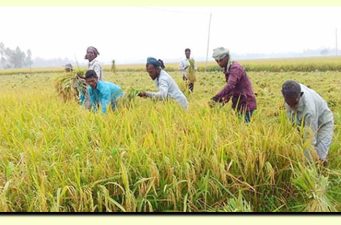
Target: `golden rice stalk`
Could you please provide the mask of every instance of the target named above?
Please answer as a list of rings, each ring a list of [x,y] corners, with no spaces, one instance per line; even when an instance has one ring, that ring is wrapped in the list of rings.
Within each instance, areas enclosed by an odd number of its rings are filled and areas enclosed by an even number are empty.
[[[61,76],[58,77],[55,81],[55,88],[56,90],[58,95],[62,97],[62,98],[65,102],[73,99],[77,100],[78,99],[79,89],[78,85],[75,83],[78,81],[77,74],[80,75],[81,75],[85,72],[79,71],[75,71],[75,73],[66,73]]]
[[[191,83],[196,81],[195,70],[195,63],[194,59],[189,59],[189,63],[190,63],[188,71],[188,78]]]

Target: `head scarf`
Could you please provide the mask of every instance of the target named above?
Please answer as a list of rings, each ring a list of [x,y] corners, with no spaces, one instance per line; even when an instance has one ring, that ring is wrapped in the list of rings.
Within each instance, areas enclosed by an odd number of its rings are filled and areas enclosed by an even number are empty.
[[[146,62],[147,65],[150,64],[156,67],[160,67],[161,65],[159,61],[155,58],[151,57],[148,57],[147,60],[147,64]]]
[[[216,60],[220,60],[224,58],[225,56],[229,56],[230,55],[229,50],[223,47],[217,47],[219,48],[215,48],[213,51],[212,57]]]
[[[96,56],[100,54],[96,48],[92,46],[89,46],[87,49],[87,51],[93,51]]]

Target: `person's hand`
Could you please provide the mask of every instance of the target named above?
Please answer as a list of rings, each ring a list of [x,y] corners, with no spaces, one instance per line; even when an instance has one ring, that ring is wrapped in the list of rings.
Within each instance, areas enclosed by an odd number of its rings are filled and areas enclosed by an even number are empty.
[[[77,72],[76,75],[78,79],[85,80],[85,77],[81,75],[83,74],[81,72]]]
[[[144,91],[142,91],[138,93],[138,96],[141,97],[146,98],[147,97],[147,93]]]
[[[212,99],[208,102],[209,107],[212,108],[216,107],[218,103]]]
[[[320,159],[318,162],[318,164],[323,166],[324,167],[328,167],[328,160],[327,159],[323,160]]]

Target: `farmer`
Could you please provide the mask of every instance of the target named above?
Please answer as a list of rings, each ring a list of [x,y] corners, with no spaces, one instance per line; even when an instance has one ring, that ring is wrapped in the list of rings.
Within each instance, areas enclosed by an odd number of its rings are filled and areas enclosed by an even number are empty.
[[[143,91],[138,94],[138,96],[143,97],[149,97],[153,99],[161,100],[165,100],[169,97],[173,99],[178,103],[185,109],[189,108],[188,107],[188,102],[185,96],[180,90],[178,86],[171,76],[165,71],[161,69],[161,65],[159,61],[155,58],[149,57],[148,59],[147,57],[146,69],[151,79],[155,81],[156,87],[160,90],[157,92],[149,92]]]
[[[98,60],[96,59],[99,54],[98,50],[95,47],[91,46],[89,47],[88,47],[86,52],[85,59],[87,59],[89,61],[88,66],[88,70],[93,70],[95,71],[97,75],[99,80],[103,80],[103,71],[101,66]]]
[[[94,111],[97,111],[98,106],[101,105],[102,111],[102,112],[106,114],[109,103],[114,111],[117,107],[117,102],[120,97],[123,96],[123,92],[121,88],[117,85],[113,83],[99,80],[98,76],[94,70],[88,70],[85,75],[86,84],[88,85],[87,90],[89,96],[90,102],[90,109]]]
[[[192,51],[188,48],[185,49],[185,54],[186,58],[180,61],[180,65],[179,66],[183,76],[183,80],[187,83],[188,83],[188,87],[190,92],[193,92],[194,86],[194,82],[196,81],[195,70],[195,62],[193,58],[190,58],[191,52]]]
[[[313,131],[313,139],[312,143],[322,163],[326,165],[327,161],[328,150],[332,140],[334,123],[333,115],[326,102],[318,93],[302,84],[292,80],[287,80],[282,86],[282,94],[284,98],[288,117],[290,118],[293,123],[299,126],[304,125],[304,137],[308,137],[309,131]],[[307,151],[305,151],[306,158],[311,159]]]
[[[209,103],[211,107],[217,102],[225,104],[232,98],[232,108],[237,110],[240,116],[244,115],[244,119],[246,123],[250,122],[252,114],[256,108],[256,101],[255,96],[253,92],[251,82],[246,73],[244,69],[240,64],[236,62],[231,60],[229,50],[223,47],[220,47],[213,50],[213,54],[212,56],[220,67],[223,68],[223,72],[225,76],[227,84],[225,86],[220,92],[213,97]]]
[[[73,70],[72,64],[68,63],[69,64],[66,64],[64,68],[65,70],[65,72],[72,72]]]

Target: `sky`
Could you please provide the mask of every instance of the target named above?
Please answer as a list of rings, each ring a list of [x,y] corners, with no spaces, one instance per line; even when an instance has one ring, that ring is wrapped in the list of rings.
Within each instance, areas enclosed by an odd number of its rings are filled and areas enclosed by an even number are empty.
[[[93,7],[0,7],[0,42],[13,49],[18,46],[23,50],[31,49],[33,57],[52,58],[68,58],[85,64],[84,56],[87,46],[95,46],[100,53],[99,60],[108,64],[113,58],[118,63],[131,63],[143,61],[150,56],[163,59],[177,60],[183,58],[185,48],[191,48],[193,58],[205,58],[207,53],[208,33],[210,13],[212,14],[208,56],[210,61],[213,48],[223,46],[229,49],[231,53],[240,54],[299,52],[309,49],[328,48],[336,48],[336,28],[338,32],[338,43],[341,49],[341,7],[214,7]]]

